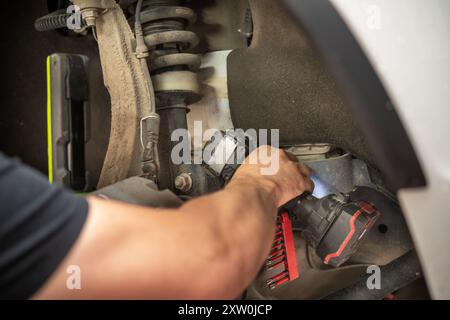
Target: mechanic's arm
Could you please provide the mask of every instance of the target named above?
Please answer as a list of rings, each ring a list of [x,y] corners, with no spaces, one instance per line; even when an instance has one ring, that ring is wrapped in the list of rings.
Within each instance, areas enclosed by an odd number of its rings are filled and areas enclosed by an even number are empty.
[[[178,209],[152,209],[89,197],[89,217],[80,237],[68,256],[46,284],[34,297],[39,299],[54,298],[72,298],[93,299],[97,298],[162,299],[230,299],[238,297],[254,278],[267,256],[273,239],[277,207],[307,190],[312,190],[313,186],[308,177],[309,173],[306,167],[290,160],[284,152],[279,152],[280,168],[276,174],[264,177],[260,173],[261,164],[245,164],[240,167],[233,179],[223,191],[189,201]],[[66,285],[67,275],[66,270],[69,265],[78,265],[81,269],[81,290],[67,290]],[[269,147],[263,147],[271,150],[274,161],[278,153]]]

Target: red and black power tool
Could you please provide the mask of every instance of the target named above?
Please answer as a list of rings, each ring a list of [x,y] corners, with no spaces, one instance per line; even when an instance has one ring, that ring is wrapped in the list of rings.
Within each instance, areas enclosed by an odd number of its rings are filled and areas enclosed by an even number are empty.
[[[266,263],[266,268],[273,275],[267,281],[267,285],[272,289],[299,277],[294,241],[293,230],[301,231],[309,245],[314,248],[317,254],[325,264],[335,267],[339,267],[344,263],[354,254],[362,240],[381,214],[371,203],[363,201],[352,201],[348,196],[341,194],[332,194],[319,199],[306,192],[280,208],[276,233],[272,248]],[[215,139],[215,145],[211,156],[205,163],[213,173],[225,183],[230,180],[242,161],[248,153],[248,144],[244,138],[231,133],[221,133]]]
[[[280,209],[279,221],[273,247],[266,265],[268,270],[279,268],[278,272],[267,281],[268,286],[273,289],[287,282],[292,281],[299,277],[293,238],[293,230],[301,231],[309,245],[314,248],[317,254],[325,264],[335,267],[341,266],[354,254],[362,240],[374,224],[380,215],[379,211],[369,202],[361,201],[351,201],[347,196],[333,194],[319,199],[309,194],[304,194],[288,203]]]

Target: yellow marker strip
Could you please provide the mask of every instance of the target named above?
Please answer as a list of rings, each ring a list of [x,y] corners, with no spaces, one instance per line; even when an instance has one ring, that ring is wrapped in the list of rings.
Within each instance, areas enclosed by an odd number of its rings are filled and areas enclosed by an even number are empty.
[[[51,60],[49,55],[46,60],[47,80],[47,139],[48,147],[47,145],[48,157],[48,178],[50,183],[53,184],[53,160],[52,139],[52,107],[51,102],[52,98],[51,93],[51,77],[50,79],[51,73],[50,71],[51,67]]]

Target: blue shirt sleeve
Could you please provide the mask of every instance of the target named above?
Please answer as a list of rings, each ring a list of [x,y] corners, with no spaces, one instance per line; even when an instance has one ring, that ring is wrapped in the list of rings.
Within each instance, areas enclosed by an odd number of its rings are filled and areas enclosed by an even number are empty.
[[[88,210],[88,203],[84,198],[75,196],[62,188],[50,185],[45,176],[13,159],[8,158],[0,152],[0,299],[26,299],[32,296],[41,287],[57,268],[74,244],[80,233],[86,221]]]

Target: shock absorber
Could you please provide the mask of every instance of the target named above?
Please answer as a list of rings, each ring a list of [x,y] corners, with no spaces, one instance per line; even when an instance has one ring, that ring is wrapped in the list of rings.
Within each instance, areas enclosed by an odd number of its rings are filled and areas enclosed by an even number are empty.
[[[144,0],[140,15],[145,44],[150,50],[150,73],[155,91],[156,105],[157,111],[160,116],[160,142],[158,146],[159,160],[160,165],[158,179],[158,183],[161,189],[168,188],[174,190],[176,177],[181,173],[181,165],[172,163],[171,154],[173,147],[179,142],[170,140],[173,130],[184,129],[185,134],[182,138],[187,139],[187,121],[186,117],[189,105],[196,102],[200,99],[200,86],[197,75],[201,61],[198,55],[184,52],[196,47],[200,40],[195,33],[189,31],[185,28],[196,21],[196,13],[191,9],[183,6],[184,1],[178,0]]]

